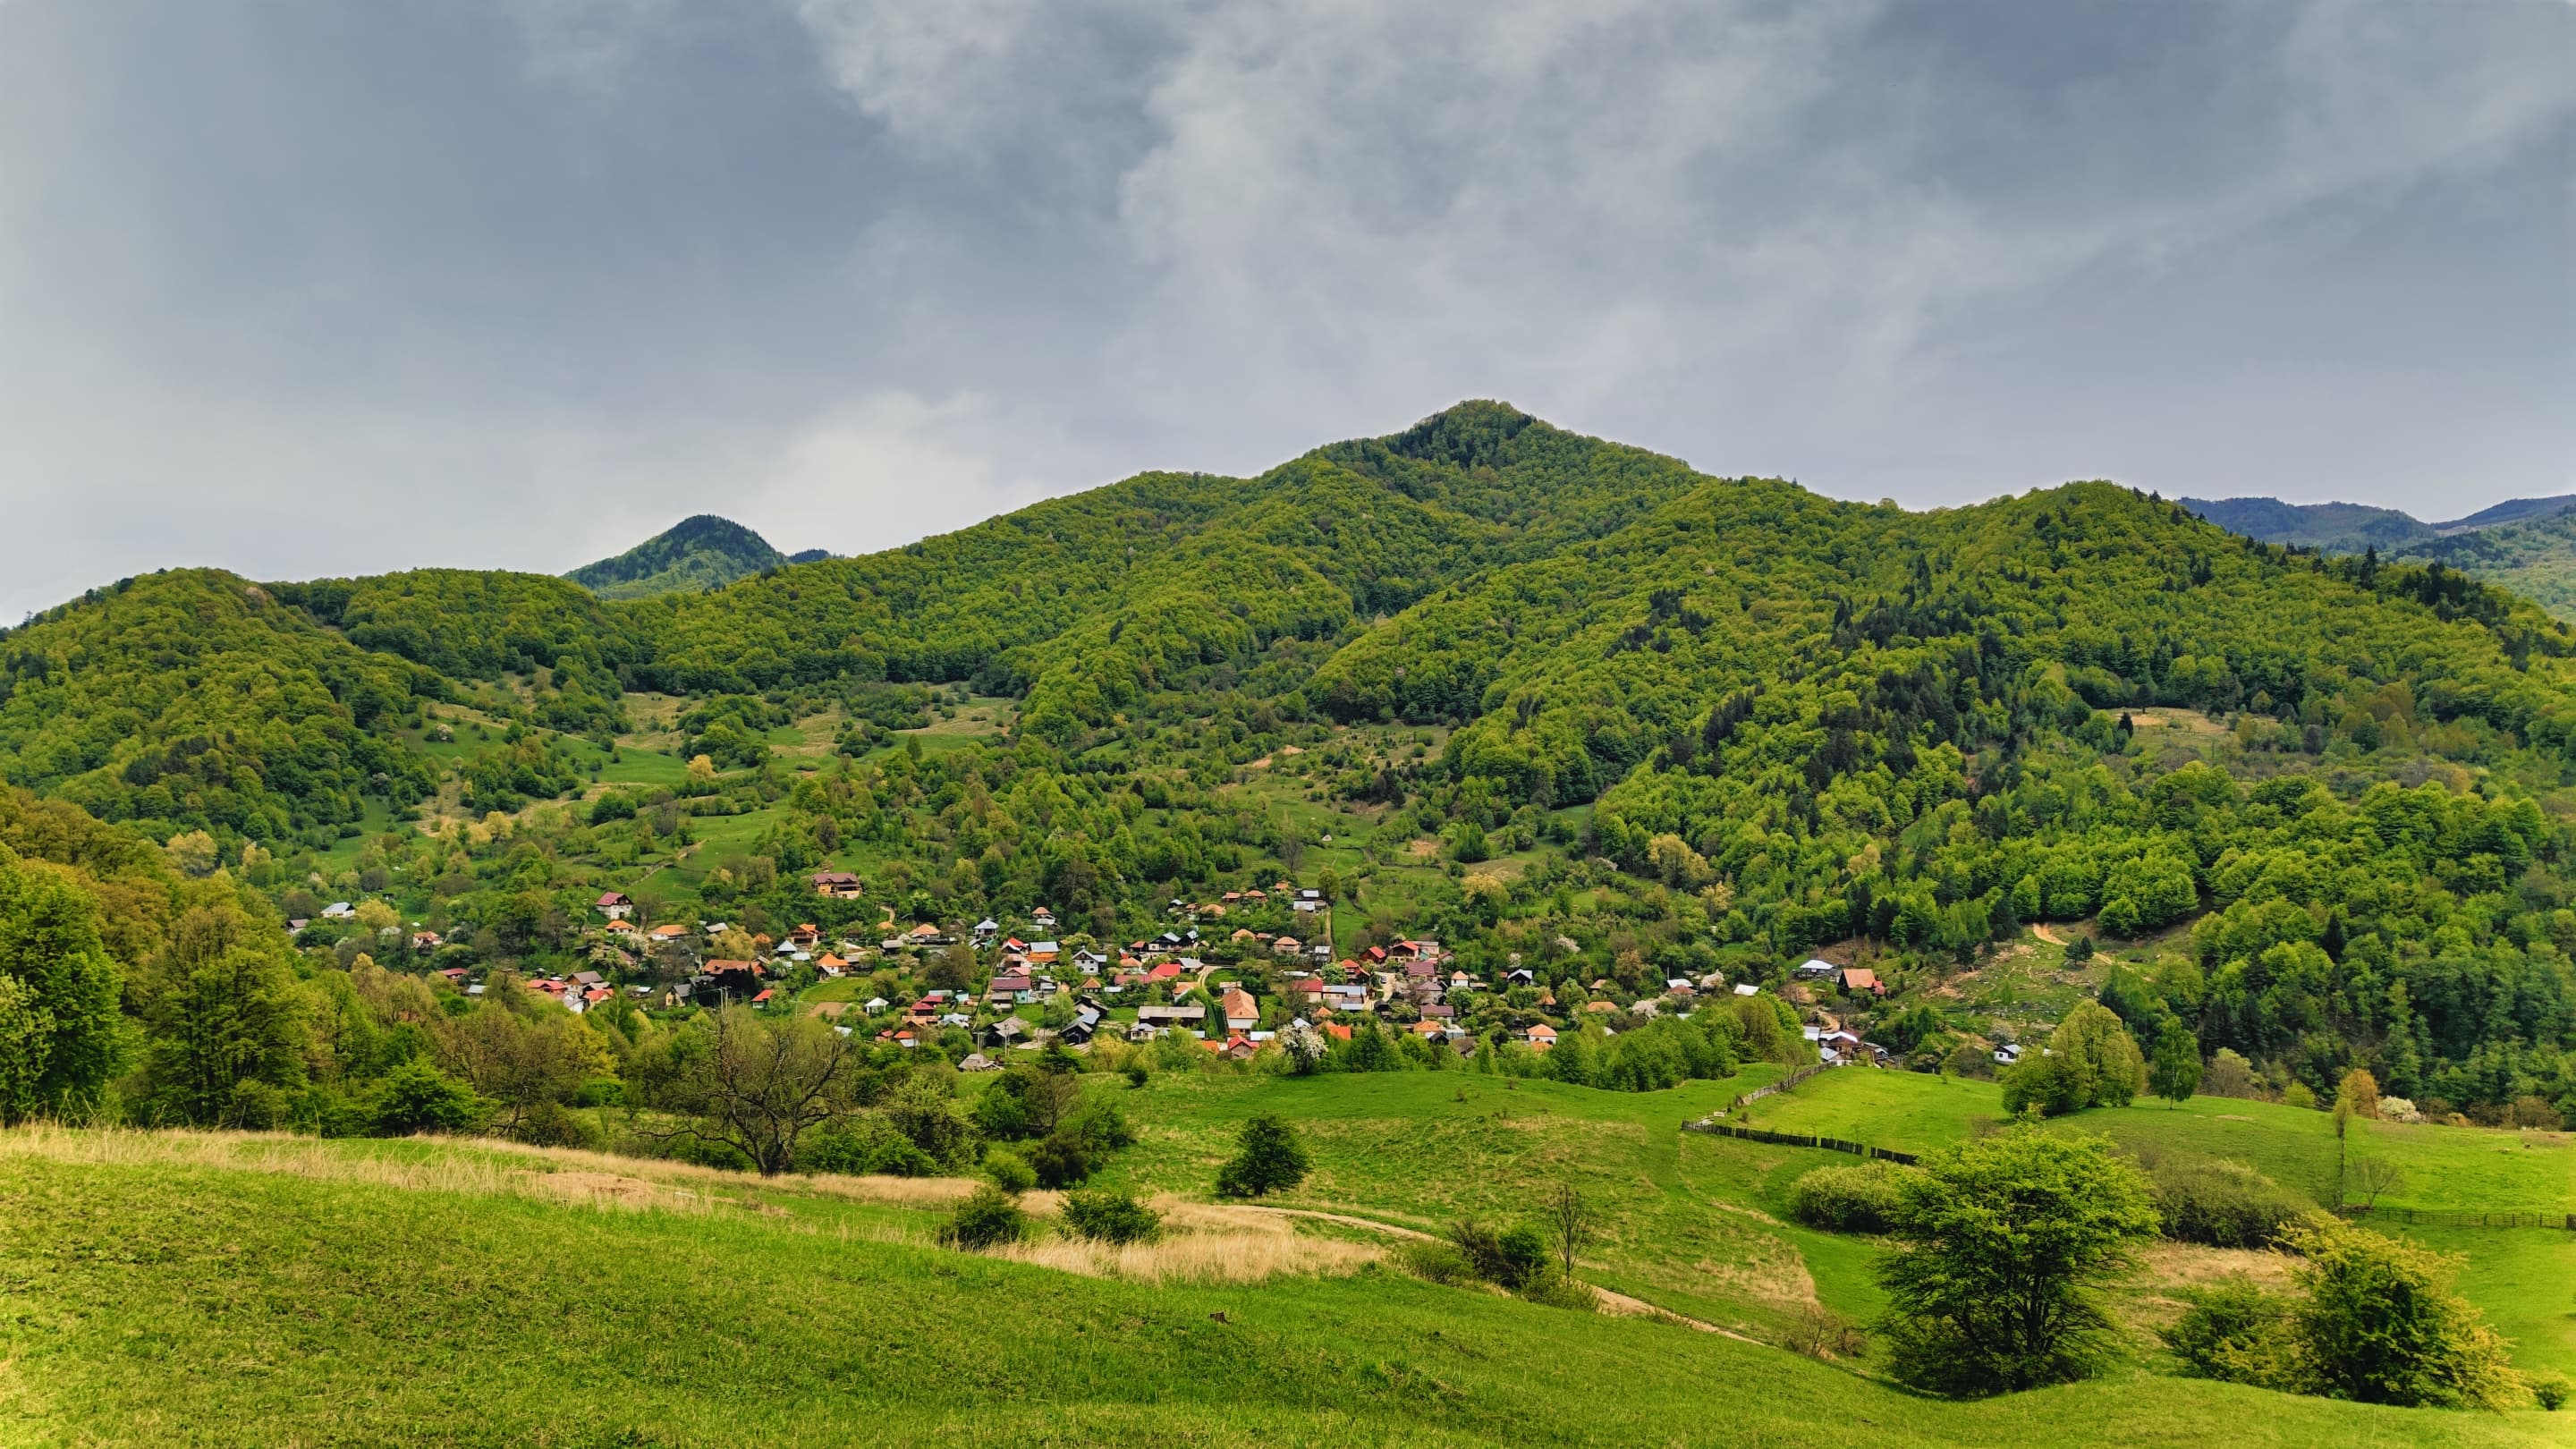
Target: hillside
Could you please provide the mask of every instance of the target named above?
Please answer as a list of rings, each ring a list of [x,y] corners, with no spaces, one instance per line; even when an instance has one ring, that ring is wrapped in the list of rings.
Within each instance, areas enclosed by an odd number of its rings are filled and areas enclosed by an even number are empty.
[[[1570,1313],[1384,1270],[1227,1283],[1101,1279],[930,1247],[922,1225],[943,1195],[880,1179],[767,1185],[599,1161],[411,1142],[375,1146],[234,1138],[188,1143],[0,1134],[0,1220],[26,1249],[10,1266],[22,1311],[0,1326],[14,1441],[35,1445],[365,1441],[392,1444],[1018,1444],[1627,1444],[1952,1445],[2036,1442],[2509,1446],[2549,1442],[2538,1416],[2449,1414],[2364,1407],[2159,1377],[2122,1377],[1969,1405],[1923,1401],[1792,1354],[1656,1321]]]
[[[2115,942],[2161,940],[2125,1013],[2144,1034],[2168,1022],[2323,1093],[2351,1066],[2461,1113],[2576,1109],[2571,743],[2576,740],[2576,636],[2527,602],[2443,570],[2295,552],[2231,536],[2176,505],[2094,482],[1923,514],[1831,501],[1779,480],[1715,477],[1477,402],[1385,438],[1329,445],[1250,479],[1151,473],[882,554],[781,567],[712,592],[615,601],[536,575],[436,571],[268,586],[197,570],[104,587],[0,637],[0,773],[159,842],[196,832],[285,918],[363,894],[432,933],[458,971],[562,970],[619,956],[590,910],[602,890],[630,890],[656,918],[858,930],[882,912],[948,925],[1051,908],[1092,944],[1132,942],[1173,925],[1171,906],[1290,878],[1320,882],[1336,954],[1431,935],[1485,973],[1515,961],[1563,993],[1551,1008],[1491,992],[1461,1029],[1575,1028],[1578,1004],[1633,1009],[1673,978],[1779,981],[1809,952],[1870,959],[1895,991],[1871,1027],[1916,1056],[2022,1032],[2030,1023],[1942,992],[2052,922]],[[826,865],[862,876],[868,897],[816,903],[798,878]],[[1274,906],[1224,928],[1304,936],[1312,924]],[[326,924],[304,939],[345,967],[362,944]],[[627,953],[627,985],[660,979]]]
[[[665,594],[705,592],[791,561],[754,531],[714,515],[696,515],[616,556],[572,570],[566,577],[603,598],[636,599]]]
[[[876,555],[773,565],[717,589],[618,599],[545,575],[449,570],[271,584],[189,569],[105,585],[0,637],[0,1123],[0,1230],[37,1242],[0,1341],[0,1405],[39,1441],[903,1442],[1861,1443],[2539,1442],[2530,1416],[2393,1413],[2185,1380],[2156,1336],[2198,1284],[2285,1271],[2277,1258],[2161,1227],[2106,1301],[2100,1377],[1978,1404],[1889,1390],[1880,1241],[1801,1220],[1794,1185],[1842,1153],[1685,1130],[1714,1116],[1919,1152],[1987,1134],[2065,1023],[2210,1082],[2180,1107],[2050,1099],[2045,1132],[2103,1133],[2138,1161],[2239,1161],[2284,1212],[2377,1201],[2389,1230],[2466,1255],[2451,1275],[2534,1375],[2571,1370],[2565,1232],[2416,1222],[2408,1213],[2576,1211],[2576,631],[2454,569],[2259,544],[2134,490],[2084,482],[1927,514],[1830,500],[1778,479],[1723,477],[1475,402],[1388,437],[1327,445],[1249,478],[1151,473]],[[1032,1192],[1041,1237],[988,1257],[936,1245],[971,1173],[1007,1178],[1137,1190],[1172,1213],[1173,1241],[1112,1251],[1065,1238],[1062,1202]],[[1570,1185],[1597,1229],[1554,1299],[1464,1286],[1421,1242],[1528,1223]],[[792,1142],[706,1137],[729,1063],[831,1062],[830,1124]],[[1257,1112],[1295,1124],[1311,1171],[1260,1205],[1208,1200],[1234,1130]],[[2326,1103],[2359,1071],[2392,1114],[2335,1136]],[[1822,1060],[1867,1062],[1751,1104],[1737,1099]],[[48,1116],[187,1128],[146,1134],[23,1125]]]

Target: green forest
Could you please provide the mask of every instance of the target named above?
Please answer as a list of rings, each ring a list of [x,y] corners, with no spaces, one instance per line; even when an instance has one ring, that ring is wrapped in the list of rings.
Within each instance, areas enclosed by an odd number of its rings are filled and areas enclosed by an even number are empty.
[[[1170,906],[1285,879],[1326,888],[1336,955],[1432,936],[1476,972],[1529,971],[1527,1002],[1496,991],[1476,1024],[1498,1037],[1687,977],[1781,984],[1810,952],[1871,960],[1892,994],[1844,1006],[1877,1039],[1923,1059],[2011,1031],[1961,979],[2050,924],[2105,948],[2086,982],[2148,1042],[2171,1030],[2319,1094],[2360,1065],[2396,1092],[2481,1117],[2576,1106],[2576,883],[2567,822],[2576,775],[2576,635],[2528,601],[2442,567],[2323,555],[2234,538],[2160,499],[2093,482],[1925,514],[1833,501],[1779,480],[1716,477],[1477,402],[1390,437],[1328,446],[1252,479],[1153,473],[879,555],[773,568],[712,591],[605,600],[563,579],[449,569],[285,584],[181,570],[106,585],[0,635],[0,762],[26,820],[74,811],[158,864],[77,865],[104,900],[137,1029],[165,1018],[144,981],[181,975],[172,922],[212,909],[288,977],[345,982],[353,959],[532,976],[600,961],[592,897],[632,890],[648,918],[853,932],[1053,910],[1083,942],[1114,946],[1170,927]],[[290,948],[281,924],[362,897],[440,944],[417,958],[395,931],[317,921]],[[802,876],[829,867],[861,875],[864,899],[814,901]],[[150,1079],[134,1101],[205,1103]],[[1276,971],[1241,970],[1246,989],[1275,1001]],[[889,956],[890,986],[917,984],[921,962]],[[1241,916],[1198,948],[1225,962]],[[615,980],[665,980],[648,955]]]

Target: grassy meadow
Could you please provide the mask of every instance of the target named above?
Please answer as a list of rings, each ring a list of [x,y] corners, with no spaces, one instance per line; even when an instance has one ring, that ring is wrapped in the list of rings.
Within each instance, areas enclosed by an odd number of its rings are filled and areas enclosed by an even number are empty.
[[[2383,1206],[2431,1210],[2576,1212],[2576,1133],[2373,1122],[2355,1123],[2345,1148],[2350,1157],[2380,1156],[2395,1161],[2405,1173],[2402,1183],[2379,1199]],[[2052,1127],[2104,1133],[2132,1152],[2154,1151],[2237,1159],[2324,1204],[2333,1200],[2337,1147],[2330,1113],[2275,1103],[2201,1095],[2178,1105],[2150,1098],[2125,1108],[2097,1108],[2057,1120]],[[1837,1136],[1915,1152],[1972,1134],[2006,1117],[1996,1083],[1894,1071],[1845,1070],[1821,1074],[1795,1090],[1756,1102],[1735,1120],[1778,1131]]]
[[[1271,1258],[1284,1270],[1252,1282],[1193,1277],[1144,1282],[930,1247],[923,1227],[948,1184],[836,1179],[769,1185],[671,1165],[441,1143],[325,1143],[229,1134],[103,1134],[23,1130],[0,1135],[0,1439],[14,1445],[1023,1445],[1951,1445],[2050,1442],[2156,1445],[2526,1446],[2553,1442],[2544,1417],[2384,1410],[2136,1374],[1972,1405],[1913,1399],[1833,1365],[1660,1320],[1581,1314],[1416,1280],[1352,1251]],[[1562,1116],[1616,1129],[1627,1113]]]
[[[1467,1216],[1498,1222],[1538,1215],[1541,1196],[1554,1181],[1574,1181],[1601,1218],[1581,1271],[1593,1284],[1731,1331],[1776,1343],[1820,1308],[1850,1322],[1868,1322],[1885,1304],[1871,1271],[1881,1249],[1871,1240],[1811,1230],[1791,1220],[1788,1187],[1809,1169],[1853,1162],[1846,1154],[1682,1133],[1680,1125],[1775,1077],[1775,1067],[1749,1066],[1735,1078],[1652,1093],[1618,1093],[1454,1072],[1309,1077],[1162,1076],[1119,1098],[1140,1128],[1140,1145],[1116,1159],[1108,1179],[1168,1193],[1204,1192],[1224,1155],[1232,1125],[1254,1111],[1276,1111],[1300,1124],[1315,1170],[1283,1203],[1433,1233]],[[2370,1123],[2358,1130],[2352,1149],[2393,1155],[2407,1170],[2405,1206],[2470,1210],[2549,1207],[2575,1185],[2576,1149],[2567,1135]],[[1918,1151],[1961,1138],[2002,1117],[1998,1089],[1988,1082],[1859,1069],[1826,1073],[1754,1105],[1757,1126],[1866,1140]],[[2129,1150],[2237,1157],[2296,1189],[2322,1196],[2331,1180],[2331,1120],[2314,1111],[2219,1097],[2086,1112],[2052,1123],[2053,1130],[2102,1131]],[[2546,1229],[2400,1229],[2468,1260],[2458,1285],[2515,1343],[2522,1368],[2576,1369],[2576,1234]],[[2150,1329],[2180,1309],[2174,1291],[2235,1273],[2277,1278],[2281,1265],[2267,1256],[2162,1244],[2129,1290],[2128,1359],[2141,1370],[2163,1361]]]

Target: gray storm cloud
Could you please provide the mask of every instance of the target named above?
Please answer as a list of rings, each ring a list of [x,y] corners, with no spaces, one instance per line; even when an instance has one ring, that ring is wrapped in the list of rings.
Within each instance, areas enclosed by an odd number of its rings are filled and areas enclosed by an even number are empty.
[[[2558,0],[2208,0],[2115,4],[1243,0],[1239,4],[562,0],[359,8],[313,0],[8,0],[0,5],[0,498],[22,543],[0,589],[9,617],[123,573],[199,561],[280,577],[446,563],[563,570],[701,509],[730,513],[786,547],[878,548],[1149,466],[1251,471],[1325,439],[1391,430],[1463,396],[1503,396],[1559,422],[1678,454],[1711,471],[1782,473],[1831,493],[1935,505],[2097,475],[2173,492],[2356,498],[2438,515],[2568,486],[2576,342],[2568,274],[2573,9]]]

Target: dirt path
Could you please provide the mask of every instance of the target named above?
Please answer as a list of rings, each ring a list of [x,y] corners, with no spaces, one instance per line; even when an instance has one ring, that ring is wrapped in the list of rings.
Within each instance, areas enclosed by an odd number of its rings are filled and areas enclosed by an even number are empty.
[[[2058,935],[2046,924],[2034,923],[2032,929],[2035,935],[2044,942],[2062,947],[2068,944],[2063,938]]]
[[[1758,1339],[1648,1303],[1635,1297],[1592,1285],[1603,1311],[1618,1316],[1644,1317],[1675,1323],[1697,1331],[1728,1337],[1742,1342],[1760,1344]],[[1322,1221],[1419,1241],[1440,1241],[1435,1234],[1365,1218],[1323,1211],[1246,1205],[1254,1210],[1284,1216]]]
[[[1333,1223],[1419,1241],[1438,1241],[1436,1234],[1356,1216],[1320,1211],[1244,1204],[1248,1210]]]
[[[1757,1344],[1761,1341],[1716,1325],[1667,1310],[1633,1297],[1595,1286],[1594,1291],[1600,1300],[1603,1311],[1620,1316],[1640,1316],[1676,1323],[1697,1331],[1728,1337],[1743,1342]]]

